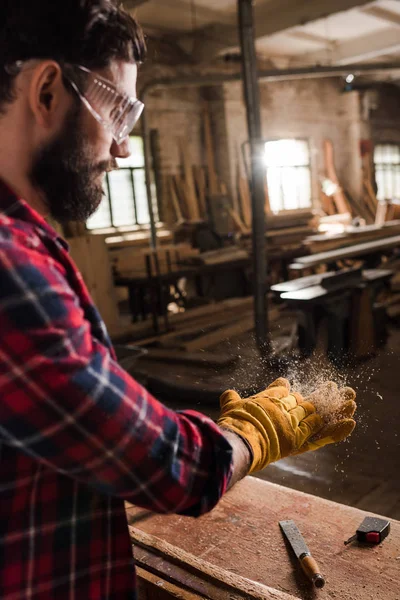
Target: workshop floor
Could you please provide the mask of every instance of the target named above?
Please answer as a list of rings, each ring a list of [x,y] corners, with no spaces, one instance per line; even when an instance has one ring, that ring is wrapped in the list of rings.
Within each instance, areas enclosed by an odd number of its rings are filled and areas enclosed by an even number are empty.
[[[261,478],[285,486],[400,520],[400,331],[392,330],[387,346],[375,357],[352,368],[341,370],[343,380],[357,390],[358,398],[357,428],[349,440],[342,444],[328,447],[316,452],[284,460],[270,466],[257,476]],[[248,368],[249,361],[245,359],[245,346],[240,348],[243,364],[239,369],[245,379],[257,368],[257,359],[252,350],[251,368]],[[217,405],[201,405],[197,402],[191,405],[186,402],[184,408],[194,408],[216,418],[218,410]],[[182,408],[182,404],[174,404],[168,398],[167,403],[175,408]],[[313,376],[318,379],[318,369],[313,368]],[[226,387],[233,385],[227,381]]]

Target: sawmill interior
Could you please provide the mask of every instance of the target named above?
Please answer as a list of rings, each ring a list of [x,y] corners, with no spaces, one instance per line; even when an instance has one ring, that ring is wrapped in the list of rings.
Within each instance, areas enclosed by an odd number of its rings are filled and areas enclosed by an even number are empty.
[[[146,504],[142,494],[114,493],[125,501],[136,572],[137,597],[142,600],[259,599],[400,600],[400,1],[392,0],[126,0],[121,3],[108,0],[135,19],[144,31],[148,55],[137,67],[137,98],[145,107],[129,136],[129,152],[113,155],[114,165],[105,173],[101,204],[87,219],[47,219],[67,244],[72,258],[99,313],[114,347],[107,361],[120,364],[91,384],[92,398],[101,399],[100,383],[111,388],[104,423],[115,411],[119,374],[141,386],[139,395],[156,399],[131,430],[144,446],[137,454],[151,485],[135,475],[138,487],[154,499]],[[180,443],[167,421],[192,412],[205,414],[244,447],[251,466],[210,512],[194,513],[184,497],[177,509],[170,493],[162,510],[164,489],[146,463],[157,462],[156,449],[165,438],[171,447]],[[45,582],[33,575],[32,595],[22,595],[24,575],[6,576],[1,598],[49,599]],[[123,590],[99,587],[92,597],[75,576],[64,598],[137,598]],[[159,402],[170,411],[153,449],[148,449],[142,423],[151,418]],[[282,410],[294,429],[288,452],[273,421],[276,410]],[[96,490],[112,496],[114,477],[111,466]],[[291,385],[283,399],[262,391],[279,378],[277,386]],[[180,462],[169,467],[162,457],[163,468],[177,481],[188,467]],[[102,120],[72,80],[72,86],[100,128]],[[255,466],[260,446],[254,446],[253,426],[263,440],[260,452],[271,456]],[[306,433],[317,416],[325,426],[324,434]],[[127,442],[122,436],[120,446],[109,446],[109,454],[123,456]],[[3,347],[0,343],[1,376],[8,377]],[[192,417],[184,435],[192,435],[200,417]],[[1,416],[1,431],[8,431],[9,409]],[[27,454],[34,460],[42,450],[32,444]],[[78,300],[83,318],[90,320],[88,306]],[[8,301],[1,290],[0,321]],[[7,432],[1,440],[20,449]],[[0,151],[0,179],[7,170]],[[301,405],[306,421],[295,422]],[[221,450],[216,447],[212,464],[219,462]],[[74,407],[72,420],[87,408]],[[279,441],[276,458],[272,458],[275,438]],[[20,342],[22,354],[32,342]],[[212,469],[199,461],[194,469]],[[267,416],[254,426],[265,407]],[[270,413],[259,398],[268,398]],[[187,477],[187,489],[198,484]],[[84,385],[75,373],[74,385]],[[103,427],[95,415],[93,427]],[[50,447],[44,447],[46,467]]]

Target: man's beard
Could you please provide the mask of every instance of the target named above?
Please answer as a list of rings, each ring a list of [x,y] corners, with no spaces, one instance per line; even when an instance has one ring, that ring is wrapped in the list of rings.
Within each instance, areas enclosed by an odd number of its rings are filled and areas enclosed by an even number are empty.
[[[32,183],[43,195],[50,214],[57,222],[79,221],[84,222],[95,212],[102,200],[104,193],[100,175],[110,169],[110,163],[105,161],[95,164],[91,158],[91,150],[83,135],[80,118],[81,108],[78,104],[67,117],[62,130],[57,136],[57,138],[40,149],[35,157],[30,175]]]

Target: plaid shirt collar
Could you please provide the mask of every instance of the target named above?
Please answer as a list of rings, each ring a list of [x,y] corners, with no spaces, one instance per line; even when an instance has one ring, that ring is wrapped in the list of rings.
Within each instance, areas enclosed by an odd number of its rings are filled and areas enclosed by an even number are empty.
[[[65,249],[68,249],[68,243],[61,237],[58,234],[50,224],[35,210],[23,199],[10,189],[6,183],[0,179],[0,212],[7,216],[29,223],[37,229],[48,238],[55,242],[59,242]]]

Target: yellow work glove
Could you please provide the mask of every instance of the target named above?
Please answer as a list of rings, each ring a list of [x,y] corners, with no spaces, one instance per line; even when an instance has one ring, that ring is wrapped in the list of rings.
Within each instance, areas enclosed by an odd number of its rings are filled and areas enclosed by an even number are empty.
[[[354,430],[355,422],[350,417],[354,413],[356,406],[354,400],[355,394],[349,387],[338,391],[341,400],[335,408],[333,412],[325,409],[318,413],[314,404],[295,392],[291,393],[289,381],[280,377],[265,390],[247,399],[242,399],[236,391],[228,390],[221,397],[221,414],[217,424],[222,428],[230,430],[244,439],[252,449],[253,459],[250,472],[261,470],[269,464],[289,455],[294,455],[345,439]],[[320,400],[324,390],[319,389],[316,393]]]

